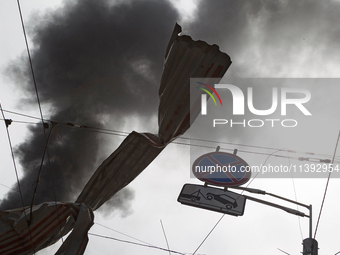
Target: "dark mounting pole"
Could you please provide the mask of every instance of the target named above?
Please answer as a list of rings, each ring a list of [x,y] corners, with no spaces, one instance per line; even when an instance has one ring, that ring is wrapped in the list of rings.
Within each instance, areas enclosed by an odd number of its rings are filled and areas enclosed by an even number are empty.
[[[303,250],[302,254],[305,255],[318,255],[318,242],[313,238],[312,237],[312,205],[309,205],[310,217],[309,221],[310,220],[309,238],[304,239],[302,245],[303,243]]]
[[[307,238],[303,240],[303,250],[302,254],[305,255],[318,255],[318,243],[315,239],[311,238]]]

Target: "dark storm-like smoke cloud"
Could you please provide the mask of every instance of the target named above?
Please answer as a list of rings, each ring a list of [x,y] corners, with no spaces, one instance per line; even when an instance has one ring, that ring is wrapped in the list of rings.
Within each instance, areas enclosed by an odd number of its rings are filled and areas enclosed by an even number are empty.
[[[31,17],[29,34],[33,42],[32,59],[40,100],[43,106],[48,106],[52,113],[49,119],[63,123],[72,123],[95,127],[102,127],[118,130],[122,129],[131,116],[137,116],[141,122],[148,123],[150,118],[157,114],[158,104],[157,94],[163,65],[165,49],[178,15],[172,5],[166,1],[135,1],[124,3],[110,4],[106,1],[81,0],[67,3],[60,9],[43,16]],[[104,156],[98,155],[105,143],[103,135],[82,129],[70,128],[64,125],[57,124],[52,132],[49,144],[50,163],[45,159],[34,204],[54,200],[53,189],[51,178],[52,174],[57,201],[73,201],[98,166],[97,160]],[[30,133],[25,142],[19,145],[16,151],[25,175],[20,181],[25,205],[30,205],[44,149],[45,141],[42,126],[30,127]],[[20,88],[28,92],[29,98],[22,101],[30,105],[36,105],[34,88],[26,56],[12,62],[6,71]],[[9,192],[1,202],[0,209],[18,208],[22,206],[18,192]],[[127,190],[119,196],[125,199],[116,199],[110,204],[116,209],[124,200],[133,199],[133,191]],[[104,115],[114,126],[105,127]],[[51,129],[46,130],[47,136]]]
[[[167,1],[133,1],[111,5],[103,0],[95,1],[84,0],[66,4],[63,8],[48,15],[31,21],[31,35],[35,48],[32,52],[34,68],[40,97],[43,104],[49,105],[52,112],[51,119],[62,122],[71,122],[88,126],[103,127],[108,116],[114,125],[107,128],[119,130],[131,116],[138,116],[141,121],[149,122],[149,118],[156,114],[158,104],[157,95],[165,49],[178,14]],[[289,1],[251,0],[243,1],[221,0],[208,1],[202,0],[198,4],[195,21],[184,25],[183,32],[190,35],[196,40],[204,40],[211,44],[216,44],[231,57],[233,62],[226,75],[244,77],[313,77],[329,75],[327,62],[336,63],[340,36],[338,23],[339,5],[336,1]],[[51,167],[56,188],[57,200],[73,200],[98,165],[96,161],[105,139],[99,134],[57,126],[52,133],[50,144]],[[31,134],[18,149],[24,171],[24,177],[21,181],[26,205],[30,203],[44,146],[44,139],[41,127],[31,128]],[[8,69],[17,85],[30,92],[28,103],[32,104],[35,100],[31,77],[26,59],[13,62]],[[35,203],[54,200],[49,170],[44,167]],[[18,193],[10,192],[0,205],[2,209],[21,207]],[[252,134],[238,131],[232,137],[245,141]]]
[[[291,1],[251,0],[236,1],[232,0],[225,0],[207,1],[201,0],[198,5],[195,22],[186,27],[185,32],[189,34],[195,39],[205,40],[209,43],[214,43],[220,46],[221,51],[226,52],[231,58],[233,62],[226,74],[225,77],[248,77],[252,78],[285,77],[339,77],[339,73],[335,67],[340,65],[340,60],[335,52],[339,52],[340,48],[339,40],[340,36],[340,28],[337,24],[340,11],[340,2],[331,0],[323,1],[311,0]],[[265,142],[267,146],[277,147],[275,130],[264,135],[264,129],[254,129],[232,128],[224,128],[223,136],[230,141],[235,141],[249,144]],[[262,91],[258,87],[253,90],[258,94],[254,100],[268,104],[261,109],[267,109],[271,106],[270,90],[263,86]],[[210,132],[212,141],[221,139],[221,133]],[[224,109],[231,109],[232,103],[223,101]],[[230,110],[227,114],[221,116],[228,119],[235,117]],[[258,118],[245,113],[244,119]],[[237,84],[243,88],[250,87],[250,84]],[[223,79],[221,83],[230,83],[227,79]]]
[[[317,1],[318,0],[286,1],[256,0],[244,0],[240,1],[228,0],[205,1],[201,0],[198,5],[195,22],[186,31],[195,38],[204,40],[219,45],[221,50],[229,54],[234,61],[227,74],[241,77],[320,77],[339,76],[327,63],[334,63],[339,64],[339,58],[333,54],[340,49],[339,41],[340,29],[336,24],[339,22],[340,2],[335,0]]]

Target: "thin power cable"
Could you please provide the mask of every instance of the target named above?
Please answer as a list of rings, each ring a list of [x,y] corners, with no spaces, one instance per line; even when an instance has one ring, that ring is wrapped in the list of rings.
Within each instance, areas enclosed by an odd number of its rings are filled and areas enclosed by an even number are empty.
[[[17,190],[10,187],[4,184],[0,183],[0,185],[9,189],[13,191],[18,192]]]
[[[129,133],[129,132],[99,128],[89,127],[90,126],[77,125],[70,123],[59,123],[65,125],[69,127],[82,128],[86,128],[83,130],[105,134],[120,136],[126,137]],[[291,157],[291,159],[315,163],[330,163],[330,159],[311,158],[295,157]],[[182,142],[172,141],[171,143],[175,144],[205,148],[210,149],[215,149],[215,146],[207,145],[193,144]],[[246,150],[238,150],[239,152],[248,153],[267,156],[272,154],[273,153],[269,154],[266,152],[258,152]],[[283,149],[275,149],[282,152],[287,151],[293,152],[295,151]],[[281,155],[273,155],[273,156],[281,158],[287,158],[287,156]],[[235,149],[221,148],[221,150],[229,151],[233,151]],[[313,155],[324,155],[322,154],[314,154],[313,152]],[[264,147],[262,148],[271,149],[268,147]],[[199,139],[194,139],[194,138],[191,140],[201,140]],[[249,145],[249,147],[253,147],[255,146]],[[181,140],[181,137],[176,138]],[[215,141],[211,141],[209,142],[213,142]],[[242,146],[246,146],[248,145],[244,145]],[[217,143],[219,142],[214,142]],[[307,153],[310,154],[312,153]]]
[[[34,122],[20,121],[11,120],[10,120],[12,124],[12,122],[15,123],[26,124],[39,125],[42,123],[38,122],[40,123]],[[0,120],[8,121],[7,120],[9,119],[4,119],[0,118]]]
[[[130,238],[143,243],[150,246],[155,246],[149,243],[139,239],[126,234],[116,230],[107,226],[101,224],[97,222],[95,222],[95,224],[108,229],[115,232]]]
[[[286,252],[281,249],[277,248],[278,250],[286,254],[290,255],[290,254]]]
[[[61,125],[66,125],[67,127],[74,128],[83,128],[88,131],[104,134],[114,135],[118,136],[122,136],[126,137],[129,133],[129,132],[107,129],[92,127],[89,126],[79,125],[71,123],[67,123],[55,122]],[[176,142],[174,141],[171,143],[176,144],[190,146],[205,148],[211,149],[215,149],[215,147],[214,146],[206,145],[192,144],[181,142]],[[256,152],[249,151],[243,150],[238,150],[239,152],[250,153],[258,154],[263,155],[269,155],[268,153]],[[32,116],[21,114],[19,114],[28,117],[32,117],[30,118],[41,119]],[[233,149],[223,148],[220,149],[228,151],[233,151]],[[18,113],[11,111],[6,111],[13,114],[18,114]],[[178,137],[177,139],[188,139],[186,138]],[[200,141],[202,140],[200,139],[194,139],[194,138],[191,140],[196,140]],[[249,147],[258,147],[256,146],[255,146],[249,145]],[[53,121],[45,119],[45,121]],[[231,143],[229,144],[233,145],[235,144]],[[33,123],[36,124],[40,124],[38,123]],[[243,145],[243,146],[247,146],[248,145]],[[213,142],[215,141],[211,141],[209,142]],[[229,143],[225,143],[223,144],[227,144]]]
[[[46,151],[47,153],[48,165],[50,172],[49,170],[52,186],[53,194],[54,198],[55,208],[58,220],[59,227],[60,233],[62,232],[62,228],[60,222],[60,217],[57,203],[57,199],[55,189],[53,175],[50,158],[49,156],[48,143],[48,139],[46,145],[47,149]],[[49,134],[49,140],[52,133],[53,128],[58,124],[54,122],[51,122],[52,126],[50,131]],[[62,243],[64,243],[64,240],[62,235],[61,238]]]
[[[115,130],[103,129],[100,128],[88,127],[80,125],[76,125],[69,123],[65,123],[58,122],[58,124],[63,125],[64,125],[69,128],[81,128],[89,132],[93,132],[95,133],[112,135],[125,137],[130,133],[128,132]],[[312,158],[294,157],[290,157],[288,158],[292,159],[299,161],[303,161],[315,163],[329,163],[332,161],[328,159]],[[174,144],[190,146],[211,149],[215,149],[215,147],[213,146],[208,145],[192,144],[181,142],[173,141],[172,143]],[[240,152],[261,155],[271,155],[265,152],[258,152],[246,150],[237,150]],[[40,124],[42,123],[38,123],[19,121],[13,121],[11,122],[16,122],[28,124]],[[234,149],[225,148],[221,148],[221,150],[228,151],[233,151]],[[282,155],[274,155],[276,157],[283,158],[287,158],[289,157]],[[282,150],[282,152],[285,151],[289,152],[291,150]],[[316,155],[324,155],[322,154],[313,154]],[[340,163],[340,161],[336,161],[336,163]],[[249,147],[254,147],[251,145],[249,145]],[[105,131],[100,131],[102,130],[107,130]],[[181,139],[180,137],[176,139]],[[244,145],[242,146],[246,146],[248,145]]]
[[[196,253],[206,240],[217,226],[224,217],[225,215],[224,213],[217,222],[209,232],[197,248],[192,255],[195,255]]]
[[[281,149],[277,150],[269,154],[265,160],[263,164],[261,164],[260,169],[256,174],[250,181],[251,182],[247,183],[246,188],[250,186],[249,185],[253,182],[260,172],[262,172],[262,169],[263,167],[271,156],[275,156],[274,153],[282,151],[284,149]],[[242,195],[244,191],[242,191],[241,193]]]
[[[170,250],[156,246],[143,244],[133,242],[119,239],[107,236],[106,236],[90,233],[87,234],[94,236],[108,239],[113,240],[130,244],[146,247],[151,248],[158,249],[164,251],[171,252],[177,254],[185,255],[185,253],[178,252],[173,250]]]
[[[18,193],[20,192],[16,189],[2,183],[0,183],[0,185],[9,189],[15,192],[19,192]],[[26,186],[33,186],[33,183],[35,183],[35,181],[31,182],[30,182],[26,184],[20,184],[21,188],[25,187]]]
[[[3,111],[9,113],[25,117],[35,119],[40,120],[42,119],[34,116],[33,116],[20,113],[16,112],[3,109]]]
[[[293,176],[293,172],[291,172],[291,177],[293,188],[294,193],[295,201],[298,202],[296,189],[294,180]],[[301,224],[301,217],[297,217],[298,219],[298,224],[300,232],[301,238],[301,240],[303,240],[303,236]],[[290,166],[291,164],[289,156],[289,152],[287,152],[288,158],[288,162]],[[299,206],[297,203],[296,207],[299,212]]]
[[[26,48],[28,56],[30,67],[31,72],[35,89],[37,100],[39,106],[40,116],[41,114],[41,119],[43,122],[43,116],[40,101],[37,86],[35,77],[34,72],[31,56],[28,44],[27,36],[26,34],[25,27],[24,23],[21,9],[19,0],[17,0],[17,3],[20,16],[23,31],[26,47]]]
[[[46,153],[48,147],[48,143],[54,127],[54,125],[52,125],[51,129],[47,138],[47,143],[45,145],[44,152],[41,161],[37,178],[35,186],[31,203],[31,211],[30,209],[31,216],[32,218],[32,210],[35,198],[35,197],[37,190],[38,185],[40,181],[40,176],[42,169]]]
[[[278,148],[262,146],[254,145],[250,145],[238,143],[215,141],[203,139],[194,138],[180,137],[178,139],[192,140],[196,141],[213,143],[224,144],[238,146],[246,147],[250,147],[260,149],[273,150],[277,150]],[[311,152],[305,152],[287,149],[282,149],[283,152],[296,153],[304,154],[309,155],[314,155],[323,156],[332,157],[332,155],[322,154],[318,154]]]
[[[19,180],[18,173],[15,160],[12,144],[8,128],[7,124],[6,127],[7,135],[11,152],[12,158],[13,163],[16,176],[18,188],[20,195],[20,197],[24,214],[25,215],[25,219],[27,219],[26,211],[24,208],[24,202]],[[30,242],[34,253],[35,253],[35,248],[33,244],[32,236],[30,227],[27,221],[28,226],[28,230],[30,238]],[[4,112],[3,113],[1,102],[0,104],[0,108],[3,118],[4,119],[5,119]]]
[[[66,123],[58,122],[46,119],[43,119],[46,121],[55,122],[61,125],[65,125],[69,127],[80,128],[88,130],[93,132],[98,131],[97,133],[107,134],[111,135],[124,136],[124,134],[128,135],[130,132],[108,129],[81,125],[70,123]],[[177,137],[177,141],[179,139],[195,141],[200,142],[205,142],[219,144],[224,144],[229,145],[238,146],[268,150],[278,150],[278,148],[246,144],[228,142],[224,142],[208,140],[195,138],[189,138],[181,136],[182,137]],[[308,155],[328,157],[332,158],[332,155],[316,153],[312,152],[307,152],[297,151],[289,149],[279,149],[283,152],[296,153]],[[292,159],[296,159],[300,161],[304,161],[316,163],[318,162],[323,163],[330,163],[330,160],[326,159],[313,158],[307,158],[299,157],[293,158]],[[216,147],[208,145],[203,145],[191,144],[183,142],[171,142],[176,144],[187,145],[199,147],[212,148]],[[34,119],[41,120],[40,118],[7,110],[4,109],[4,111],[9,113]],[[250,152],[242,149],[237,151],[242,152],[248,153]],[[259,153],[257,154],[270,155],[267,153]],[[278,155],[274,156],[287,158],[286,157]],[[232,149],[224,149],[227,150],[234,150]],[[337,155],[336,158],[340,159]],[[102,130],[104,132],[98,132]],[[116,132],[118,134],[112,134]]]
[[[62,125],[72,128],[80,128],[89,131],[104,131],[102,132],[98,132],[96,133],[110,134],[117,133],[121,136],[126,136],[130,133],[129,132],[116,130],[101,128],[83,125],[76,124],[70,123],[59,122],[52,120],[44,118],[44,122],[45,121],[53,123],[56,123],[61,126]],[[34,119],[41,121],[41,118],[16,112],[3,109],[4,112],[10,113],[16,115]],[[42,124],[40,123],[33,123],[21,121],[20,123],[33,124]],[[20,122],[18,121],[12,121],[15,122]]]
[[[40,115],[40,119],[42,123],[43,124],[44,124],[44,120],[42,111],[36,82],[33,66],[30,52],[28,44],[27,36],[26,34],[24,22],[21,9],[19,0],[17,0],[17,3],[20,16],[21,23],[23,31],[24,38],[26,47],[26,51],[27,51],[30,68],[33,81],[36,95],[39,109]],[[46,135],[45,129],[43,126],[43,131],[45,139],[45,150],[43,156],[43,158],[44,160],[45,152],[47,149],[47,145],[48,141]],[[39,169],[38,178],[40,177],[40,173],[41,171]],[[33,202],[34,200],[34,194],[33,196]],[[32,209],[32,204],[31,206],[31,211]]]
[[[49,168],[51,177],[52,177],[52,170],[50,166],[50,161],[48,147],[48,141],[46,135],[44,124],[44,120],[38,91],[32,61],[30,51],[29,49],[27,37],[22,13],[19,0],[17,0],[17,2],[19,13],[25,41],[29,62],[31,72],[35,90],[37,99],[37,102],[39,107],[40,117],[43,127],[42,126],[45,140],[46,147],[46,152],[49,164]],[[58,218],[58,222],[61,232],[61,227],[57,205],[55,189],[53,181],[53,177],[52,180],[52,185],[55,201],[56,211]],[[33,205],[34,199],[34,194],[33,197],[31,207],[31,214],[32,212]],[[39,171],[38,175],[38,179],[40,179],[40,175],[41,171]],[[44,158],[45,153],[45,151],[43,156]],[[63,238],[62,241],[63,243]]]
[[[303,161],[315,163],[326,163],[326,159],[328,163],[328,159],[310,158],[292,157],[289,158],[299,161]],[[215,146],[203,145],[193,144],[178,142],[173,141],[172,143],[175,144],[192,146],[197,147],[205,148],[209,149],[213,149],[217,148]],[[253,154],[268,156],[268,155],[272,155],[265,152],[258,152],[246,150],[238,150],[238,152],[248,153]],[[232,151],[235,149],[223,148],[221,146],[220,150],[231,151]],[[274,157],[283,158],[287,158],[287,156],[281,155],[273,155]],[[281,151],[283,151],[283,149],[278,150]],[[329,162],[330,164],[330,159]]]
[[[161,219],[160,221],[161,225],[166,242],[167,246],[167,247],[169,251],[169,255],[171,255],[171,254],[168,241],[167,238],[164,228],[162,221]]]
[[[221,217],[210,231],[203,240],[197,248],[193,254],[194,255],[199,249],[210,235],[223,218],[224,218],[225,214],[224,213]],[[261,164],[260,171],[256,173],[256,174],[252,179],[247,185],[246,188],[251,184],[261,171],[262,170],[262,166],[265,165],[269,158],[275,153],[283,150],[284,149],[278,150],[277,150],[268,155],[268,156],[262,165]],[[243,194],[244,190],[242,190],[240,194],[240,197]],[[237,196],[236,201],[238,198]]]
[[[45,121],[49,121],[53,123],[57,123],[60,127],[63,125],[69,128],[79,128],[86,131],[95,133],[112,135],[126,137],[130,132],[108,129],[100,128],[81,125],[71,123],[67,123],[57,122],[45,119]],[[298,161],[302,161],[314,163],[324,163],[328,164],[332,161],[330,159],[314,158],[316,157],[311,158],[297,157],[288,157]],[[171,143],[176,144],[211,149],[215,149],[215,146],[209,145],[196,144],[174,141]],[[271,148],[269,147],[265,147],[250,145],[229,143],[225,142],[221,142],[222,144],[233,145],[237,145],[245,147],[249,147],[260,148],[268,150]],[[258,152],[246,150],[237,150],[240,152],[267,156],[270,155],[268,152]],[[316,156],[325,156],[330,157],[326,154],[318,154],[310,152],[299,152],[301,153],[308,154]],[[220,143],[215,141],[204,140],[192,138],[193,141],[205,141],[213,143]],[[281,152],[297,153],[296,151],[285,149],[280,149]],[[289,158],[284,155],[274,155],[275,157],[284,158]],[[221,148],[221,150],[228,151],[233,151],[234,149],[225,148]],[[30,117],[41,120],[40,119],[29,115],[23,115],[26,117]],[[21,122],[23,123],[32,124],[40,124],[38,123]],[[187,138],[179,137],[176,139],[189,139]],[[17,113],[10,111],[6,111],[13,114],[17,114]],[[340,161],[335,161],[335,163],[340,163]],[[12,122],[18,122],[17,120]]]
[[[327,192],[330,178],[332,171],[329,171],[329,172],[326,184],[323,198],[318,218],[316,225],[315,231],[314,234],[314,239],[315,239],[319,224],[319,223],[321,216],[322,211],[324,204],[325,199]],[[340,136],[340,130],[339,132],[336,144],[334,151],[333,157],[331,165],[333,165],[335,156],[336,154],[337,149]]]

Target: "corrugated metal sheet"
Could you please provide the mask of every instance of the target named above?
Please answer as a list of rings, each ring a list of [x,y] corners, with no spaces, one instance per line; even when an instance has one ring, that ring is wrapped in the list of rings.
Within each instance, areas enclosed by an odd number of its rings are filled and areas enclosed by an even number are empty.
[[[195,41],[189,36],[179,36],[178,34],[181,30],[180,26],[176,24],[175,28],[168,47],[159,92],[160,99],[159,114],[159,137],[163,143],[167,143],[177,136],[182,134],[188,129],[190,125],[190,78],[221,78],[225,73],[231,64],[230,56],[220,51],[218,45],[210,45],[203,41]],[[193,113],[192,111],[191,114],[196,114],[196,116],[191,116],[194,120],[199,112]]]
[[[135,178],[152,162],[168,143],[179,135],[184,133],[190,127],[190,77],[222,77],[231,64],[230,57],[226,54],[221,52],[217,45],[209,45],[205,42],[201,41],[194,41],[188,36],[177,36],[181,29],[177,23],[170,40],[166,53],[165,63],[159,91],[160,100],[159,111],[159,129],[158,136],[146,133],[141,134],[134,132],[129,135],[112,155],[101,164],[86,185],[77,200],[76,203],[86,203],[96,210],[116,193],[131,182]]]
[[[68,248],[75,250],[79,250],[80,252],[71,254],[83,254],[82,250],[85,250],[87,242],[87,232],[93,223],[93,214],[91,208],[84,205],[71,203],[53,202],[48,202],[33,207],[32,212],[32,221],[28,227],[28,221],[30,218],[30,207],[23,209],[18,209],[0,212],[0,254],[4,255],[9,254],[14,254],[18,255],[25,254],[32,254],[37,251],[49,246],[59,240],[62,236],[66,234],[73,228],[73,232],[78,232],[83,234],[76,238],[68,241]],[[82,213],[82,217],[79,217],[79,211],[88,213],[86,218],[86,214]],[[81,219],[81,224],[75,222]],[[27,216],[27,221],[25,216]]]
[[[79,210],[78,216],[74,226],[73,230],[55,254],[56,255],[82,255],[86,248],[88,242],[88,238],[87,234],[89,230],[93,224],[94,216],[92,211],[87,205],[81,204]]]
[[[188,36],[177,36],[181,29],[177,23],[166,51],[165,63],[159,91],[160,100],[159,111],[159,130],[158,135],[143,133],[132,132],[112,154],[98,168],[85,186],[75,203],[44,203],[33,208],[33,219],[29,227],[27,223],[23,209],[0,212],[0,254],[30,254],[54,243],[73,228],[72,232],[56,254],[60,255],[71,254],[83,254],[87,243],[87,232],[93,223],[93,214],[91,209],[96,210],[107,201],[116,193],[131,182],[135,178],[153,161],[169,142],[185,132],[190,127],[190,78],[197,77],[222,77],[231,63],[229,56],[221,52],[216,45],[209,45],[202,41],[194,41]],[[25,211],[28,216],[31,209],[27,208]]]
[[[158,137],[151,134],[144,133],[143,135],[136,132],[132,132],[122,143],[99,167],[88,182],[76,201],[78,203],[85,203],[92,207],[94,210],[98,209],[101,205],[112,197],[116,193],[128,184],[144,170],[156,157],[163,149],[165,146],[158,141]]]

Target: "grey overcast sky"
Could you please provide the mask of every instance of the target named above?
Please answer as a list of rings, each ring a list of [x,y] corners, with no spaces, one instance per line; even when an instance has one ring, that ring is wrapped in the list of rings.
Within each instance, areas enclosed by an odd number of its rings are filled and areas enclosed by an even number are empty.
[[[135,131],[157,133],[158,88],[163,66],[165,50],[176,21],[181,24],[183,31],[195,40],[204,40],[211,44],[216,44],[231,57],[233,62],[224,78],[246,77],[261,78],[339,78],[339,26],[340,2],[335,0],[317,1],[267,1],[247,0],[241,1],[221,0],[207,1],[105,0],[61,1],[21,0],[21,6],[27,31],[42,109],[46,119],[128,132]],[[162,219],[170,249],[186,254],[192,254],[223,214],[181,205],[176,200],[184,183],[201,183],[196,179],[190,178],[189,145],[170,144],[142,174],[99,211],[95,213],[95,225],[91,228],[90,233],[136,242],[143,242],[165,248],[166,244],[160,223]],[[293,255],[302,252],[302,239],[308,237],[308,219],[295,216],[248,200],[243,217],[225,216],[196,254],[283,254],[278,248]],[[53,165],[58,182],[56,187],[58,200],[73,201],[98,165],[118,147],[123,137],[56,127],[54,142],[50,144],[54,158]],[[18,9],[15,1],[3,0],[1,9],[0,40],[1,90],[0,99],[3,109],[39,117],[39,112],[28,63]],[[228,131],[224,141],[245,144],[329,154],[333,153],[340,124],[337,115],[338,110],[337,95],[340,91],[335,82],[334,86],[314,89],[311,96],[319,103],[310,106],[317,117],[313,124],[292,135],[271,131]],[[30,200],[35,179],[34,164],[41,159],[43,138],[40,126],[14,122],[9,129],[13,143],[26,203]],[[327,179],[257,178],[249,186],[313,205],[313,223],[315,227]],[[334,178],[330,182],[316,238],[319,242],[320,254],[334,254],[340,250],[338,229],[340,208],[338,196],[340,181]],[[16,181],[4,125],[0,125],[2,163],[0,169],[0,209],[12,209],[20,206],[17,192],[11,191]],[[163,251],[92,236],[84,254],[167,254]],[[52,201],[49,176],[43,175],[36,202]],[[241,153],[237,154],[251,164],[262,164],[268,156]],[[58,243],[36,254],[53,254],[62,243]],[[36,122],[38,121],[7,113],[5,117],[20,121]],[[228,149],[250,150],[246,147],[227,145]],[[288,164],[288,159],[283,159],[282,164]],[[272,157],[268,162],[278,163]],[[295,209],[294,205],[282,203]],[[265,153],[275,153],[274,149]]]

